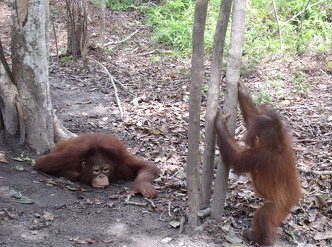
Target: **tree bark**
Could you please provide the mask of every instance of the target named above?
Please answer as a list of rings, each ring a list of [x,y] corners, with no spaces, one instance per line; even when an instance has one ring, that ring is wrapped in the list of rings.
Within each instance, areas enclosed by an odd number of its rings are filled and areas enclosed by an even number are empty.
[[[222,0],[221,2],[216,30],[214,40],[211,69],[211,78],[209,82],[208,89],[207,105],[205,121],[205,132],[204,155],[204,160],[202,174],[202,192],[201,209],[207,208],[210,204],[212,183],[215,164],[215,147],[216,141],[214,126],[215,118],[217,110],[218,99],[220,91],[221,68],[222,64],[225,39],[232,2],[232,0]]]
[[[72,54],[74,61],[77,61],[77,56],[84,57],[85,53],[85,50],[87,42],[87,23],[86,4],[86,0],[66,0],[67,10],[67,50],[68,54]]]
[[[19,133],[19,123],[18,114],[17,110],[15,106],[16,101],[16,97],[18,93],[16,86],[12,83],[7,74],[4,68],[2,63],[0,63],[0,112],[2,121],[2,125],[4,130],[4,137],[7,141],[11,139],[17,140]]]
[[[48,72],[48,50],[49,34],[48,30],[49,10],[49,2],[36,0],[32,1],[24,0],[18,1],[12,0],[12,60],[13,64],[12,73],[7,63],[0,43],[0,134],[8,145],[15,147],[18,143],[18,135],[21,144],[25,143],[26,138],[27,144],[38,153],[43,153],[54,146],[54,140],[69,138],[75,135],[67,130],[57,118],[52,108],[49,89]],[[4,63],[7,67],[2,67]]]
[[[188,203],[188,219],[189,227],[194,228],[198,225],[198,218],[197,214],[199,209],[200,193],[199,168],[200,164],[199,144],[200,130],[200,118],[201,94],[204,69],[204,35],[206,18],[208,1],[206,0],[197,0],[195,8],[193,31],[192,39],[193,41],[193,53],[192,57],[191,80],[190,97],[189,112],[189,120],[188,143],[188,152],[186,173],[187,177]]]
[[[52,106],[50,97],[48,75],[48,49],[49,33],[48,29],[49,11],[49,1],[31,0],[26,0],[16,1],[12,0],[12,52],[13,74],[22,103],[26,133],[26,140],[28,145],[38,153],[42,153],[48,150],[54,145],[54,134],[53,123]]]
[[[227,122],[227,127],[230,133],[234,136],[237,114],[238,90],[238,83],[240,76],[240,72],[242,56],[245,25],[245,18],[246,0],[234,0],[233,4],[231,37],[230,42],[230,48],[228,58],[228,63],[226,73],[226,88],[224,100],[223,112],[231,114]],[[218,160],[217,174],[213,199],[211,206],[211,216],[219,220],[221,218],[224,208],[228,183],[229,170],[225,168],[221,160]]]
[[[105,0],[101,0],[101,17],[100,34],[100,39],[101,47],[104,47],[105,41]]]

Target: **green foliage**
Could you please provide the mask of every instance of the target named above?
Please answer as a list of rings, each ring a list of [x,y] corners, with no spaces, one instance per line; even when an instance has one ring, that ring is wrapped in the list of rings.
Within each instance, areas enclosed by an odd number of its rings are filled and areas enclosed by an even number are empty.
[[[62,57],[60,61],[63,62],[68,62],[72,60],[72,56],[65,56],[63,57]]]
[[[151,3],[146,5],[141,6],[140,8],[147,18],[149,24],[155,27],[155,30],[152,36],[153,42],[161,42],[167,46],[173,49],[184,52],[190,50],[191,44],[191,37],[193,21],[194,9],[194,1],[186,0],[170,0],[166,1],[164,5],[159,6]]]
[[[304,81],[305,79],[303,73],[299,71],[294,79],[297,83],[297,88],[294,92],[294,94],[296,94],[303,93],[306,97],[308,94],[308,90],[310,86],[309,84],[305,84]]]
[[[105,3],[106,7],[117,10],[126,10],[130,8],[136,8],[134,4],[133,5],[132,0],[105,0]],[[100,0],[96,1],[93,3],[99,7],[100,7]]]
[[[327,64],[327,69],[332,70],[332,61],[329,61]]]
[[[256,104],[260,105],[266,103],[272,104],[271,103],[271,97],[268,91],[264,85],[262,88],[261,86],[261,90],[260,92],[257,96],[253,96],[253,100]]]
[[[302,15],[299,15],[286,24],[287,21],[300,12],[304,8],[306,1],[300,0],[280,0],[276,2],[282,31],[284,50],[289,53],[318,52],[325,51],[331,49],[332,37],[332,1],[324,1],[313,7],[307,9],[302,23]],[[174,51],[186,54],[190,54],[192,47],[192,28],[195,4],[195,0],[167,0],[163,1],[113,0],[106,0],[106,5],[112,9],[121,10],[125,10],[129,8],[134,8],[139,10],[146,16],[148,24],[154,27],[154,31],[152,35],[153,42],[162,43]],[[258,61],[267,56],[280,51],[280,47],[278,30],[278,26],[274,14],[272,0],[256,0],[254,1],[249,1],[246,11],[246,22],[245,44],[246,58],[251,62],[253,58]],[[205,47],[208,51],[212,49],[214,33],[218,16],[220,0],[210,0],[209,5],[206,23],[205,40]],[[229,42],[228,38],[225,42]],[[100,1],[95,2],[100,4]],[[228,28],[230,31],[230,24]]]
[[[277,5],[278,14],[282,28],[282,33],[284,49],[288,52],[297,52],[301,53],[306,52],[327,50],[332,41],[332,2],[328,1],[324,2],[306,10],[301,28],[301,23],[302,15],[299,15],[287,24],[283,25],[294,16],[303,10],[305,1],[301,0],[278,0]],[[280,48],[278,26],[274,15],[272,1],[264,0],[250,1],[247,11],[247,26],[249,29],[247,33],[245,45],[245,50],[248,51],[248,56],[254,56],[258,58],[265,56],[266,54],[279,52]]]
[[[13,158],[13,160],[21,162],[28,161],[32,160],[27,156],[26,156],[24,152],[22,152],[20,156]]]

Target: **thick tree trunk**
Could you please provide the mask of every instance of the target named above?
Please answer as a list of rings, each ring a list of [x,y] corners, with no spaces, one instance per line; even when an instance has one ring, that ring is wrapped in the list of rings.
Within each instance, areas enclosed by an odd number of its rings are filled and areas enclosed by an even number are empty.
[[[52,106],[50,97],[48,75],[48,48],[49,34],[48,30],[49,10],[49,1],[31,0],[26,0],[16,1],[12,0],[12,64],[14,77],[21,100],[23,109],[27,144],[38,153],[42,153],[48,150],[54,145],[54,135]]]
[[[220,91],[221,68],[223,57],[225,39],[229,18],[232,2],[232,0],[222,0],[221,2],[214,40],[211,69],[211,78],[209,82],[205,123],[204,158],[202,173],[202,192],[201,209],[207,208],[210,204],[212,183],[215,164],[215,139],[216,141],[214,126],[215,118],[217,110],[218,99]]]
[[[6,143],[14,147],[18,142],[18,135],[21,145],[27,140],[27,144],[38,153],[42,153],[48,150],[54,146],[54,141],[71,137],[75,135],[67,130],[58,119],[53,111],[50,97],[48,77],[48,43],[49,39],[48,22],[49,5],[48,1],[40,1],[36,0],[32,1],[24,0],[18,1],[12,0],[12,52],[13,72],[12,74],[6,61],[0,41],[0,134]],[[2,67],[4,63],[7,67]]]
[[[186,170],[187,178],[188,202],[188,222],[190,227],[193,228],[198,225],[198,218],[197,214],[199,209],[200,199],[200,186],[199,175],[200,159],[199,148],[200,126],[200,117],[201,95],[204,67],[204,35],[206,18],[208,1],[206,0],[197,0],[196,2],[193,31],[193,53],[192,58],[190,98],[189,113],[188,149],[187,166]]]

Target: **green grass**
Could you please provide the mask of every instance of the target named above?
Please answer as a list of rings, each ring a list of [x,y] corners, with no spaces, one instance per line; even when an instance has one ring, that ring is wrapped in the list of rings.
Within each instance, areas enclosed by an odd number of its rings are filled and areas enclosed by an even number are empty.
[[[169,49],[179,53],[189,55],[192,49],[192,44],[191,40],[195,1],[191,0],[165,0],[163,5],[154,3],[160,1],[152,1],[144,3],[138,0],[106,0],[107,7],[117,10],[125,10],[129,8],[134,8],[140,11],[146,16],[146,20],[148,24],[154,27],[154,31],[152,35],[152,39],[156,44],[161,43]],[[331,50],[332,36],[332,1],[325,1],[306,11],[302,25],[302,29],[299,28],[301,20],[301,14],[282,28],[284,51],[292,54],[298,54],[312,52],[319,52]],[[280,53],[280,47],[278,29],[277,23],[274,15],[272,1],[268,0],[256,0],[248,2],[246,14],[246,26],[244,50],[246,55],[246,60],[258,60],[271,54]],[[205,46],[207,53],[212,49],[214,33],[218,15],[220,0],[210,0],[206,25],[205,40]],[[283,24],[303,9],[303,0],[277,0],[278,14],[281,24]]]

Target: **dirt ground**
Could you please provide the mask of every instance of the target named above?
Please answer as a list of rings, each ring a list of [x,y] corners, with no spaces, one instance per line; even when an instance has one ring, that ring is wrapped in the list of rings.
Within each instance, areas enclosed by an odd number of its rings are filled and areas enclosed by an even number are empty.
[[[144,24],[144,17],[134,10],[113,12],[107,11],[107,42],[120,41],[139,30],[132,38],[123,43],[109,45],[107,49],[98,49],[99,9],[90,4],[89,32],[92,45],[89,56],[103,64],[114,77],[124,116],[121,120],[114,88],[100,65],[90,59],[87,73],[83,70],[81,62],[63,61],[58,64],[55,58],[54,34],[51,32],[50,49],[50,82],[53,105],[65,127],[77,134],[89,132],[106,132],[117,136],[126,143],[131,152],[159,166],[163,175],[154,183],[159,192],[158,198],[149,201],[138,195],[130,199],[131,205],[126,201],[131,182],[121,182],[106,189],[100,190],[36,172],[31,165],[38,156],[24,147],[10,148],[0,140],[0,150],[6,157],[8,163],[0,163],[0,246],[113,246],[121,247],[158,246],[244,246],[249,244],[242,241],[241,232],[250,226],[252,213],[262,202],[253,192],[248,178],[231,175],[227,204],[222,221],[216,222],[206,219],[200,232],[190,235],[179,233],[178,223],[186,217],[185,165],[186,161],[188,121],[188,108],[190,59],[167,56],[167,48],[152,43],[149,37],[152,30]],[[280,239],[276,246],[332,246],[332,205],[331,192],[332,180],[327,171],[332,171],[332,147],[331,143],[332,129],[332,72],[327,66],[327,62],[332,60],[330,52],[316,55],[271,60],[268,65],[264,61],[243,75],[243,79],[256,97],[267,97],[263,92],[267,91],[273,105],[279,109],[292,134],[297,155],[304,196],[280,229]],[[10,12],[7,1],[0,2],[0,37],[7,55],[10,54]],[[65,49],[66,39],[64,13],[59,6],[60,1],[52,1],[52,15],[54,19],[60,50]],[[237,131],[239,139],[243,134],[243,127],[239,121]],[[204,91],[202,114],[205,114],[206,91]],[[259,85],[267,81],[266,87],[262,89]],[[303,78],[299,84],[299,77]]]

